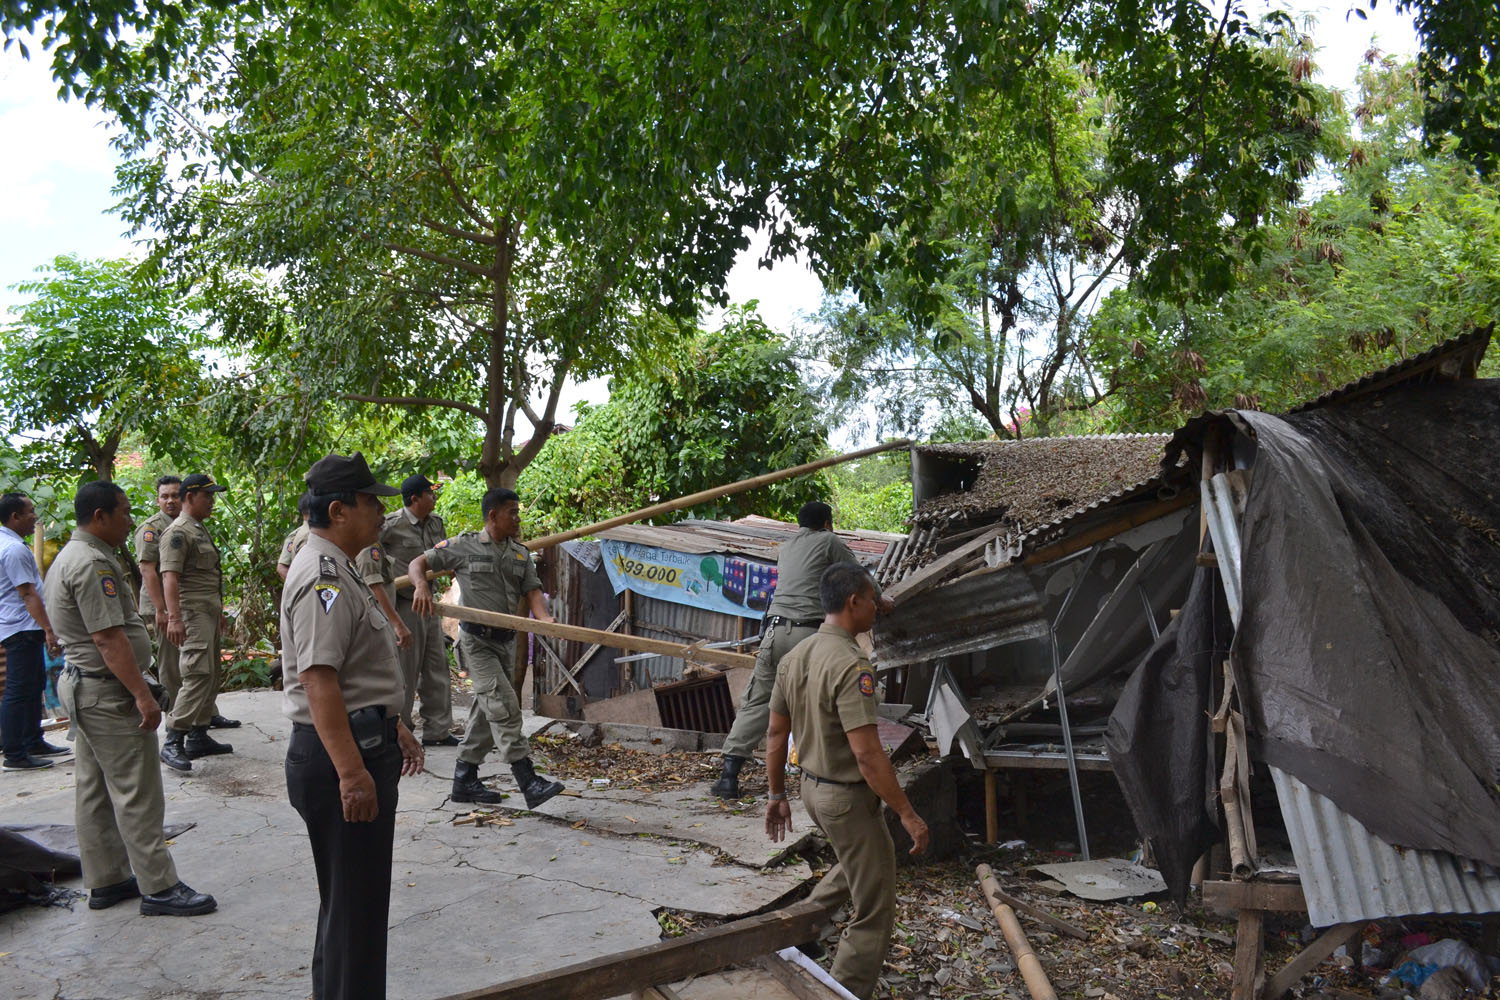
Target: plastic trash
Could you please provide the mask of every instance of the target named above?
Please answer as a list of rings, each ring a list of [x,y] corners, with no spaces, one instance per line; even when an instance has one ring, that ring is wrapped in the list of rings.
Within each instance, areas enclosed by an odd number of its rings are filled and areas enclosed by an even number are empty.
[[[1489,984],[1489,974],[1484,958],[1477,950],[1467,943],[1456,939],[1447,938],[1412,950],[1407,955],[1409,961],[1437,968],[1454,967],[1460,970],[1471,988],[1478,992],[1483,992]]]

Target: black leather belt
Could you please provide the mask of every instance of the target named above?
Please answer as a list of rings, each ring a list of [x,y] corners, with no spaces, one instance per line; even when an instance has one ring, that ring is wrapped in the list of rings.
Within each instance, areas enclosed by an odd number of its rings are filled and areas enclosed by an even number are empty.
[[[458,626],[464,632],[494,641],[503,642],[512,640],[516,634],[514,630],[493,627],[466,621],[461,621]]]
[[[80,677],[94,679],[111,679],[118,680],[112,672],[88,672],[67,664],[64,669],[64,673],[71,673]]]
[[[803,777],[819,784],[824,784],[849,787],[866,784],[863,779],[855,781],[842,781],[820,777],[804,769],[802,773]]]
[[[812,619],[794,620],[784,616],[767,616],[766,620],[768,627],[773,628],[780,624],[785,624],[793,628],[809,628],[818,627],[823,623],[823,619]]]
[[[382,720],[382,724],[386,743],[396,743],[398,739],[398,732],[397,725],[400,718],[390,718]],[[293,732],[317,736],[317,730],[313,724],[293,722]]]

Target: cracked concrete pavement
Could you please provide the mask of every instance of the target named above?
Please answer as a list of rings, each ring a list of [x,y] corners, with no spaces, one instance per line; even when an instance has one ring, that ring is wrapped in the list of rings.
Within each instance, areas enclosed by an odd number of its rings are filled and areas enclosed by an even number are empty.
[[[654,911],[666,906],[725,918],[775,905],[810,875],[804,862],[761,870],[780,849],[766,840],[757,811],[726,812],[700,788],[652,796],[588,789],[555,799],[532,814],[505,808],[518,801],[507,769],[493,756],[481,771],[514,797],[497,808],[513,826],[453,826],[451,820],[472,808],[446,802],[457,748],[428,748],[427,773],[402,781],[393,866],[389,945],[389,995],[394,998],[438,997],[653,943],[661,935]],[[69,908],[28,906],[0,916],[0,994],[20,1000],[305,998],[318,902],[305,828],[286,800],[281,761],[289,725],[280,714],[280,693],[259,691],[222,695],[221,709],[246,724],[216,736],[234,744],[235,754],[199,760],[186,776],[164,768],[167,823],[195,821],[170,847],[184,881],[219,898],[219,912],[196,918],[141,917],[133,903],[91,912],[81,898]],[[72,759],[42,772],[7,772],[0,779],[0,824],[73,823]]]

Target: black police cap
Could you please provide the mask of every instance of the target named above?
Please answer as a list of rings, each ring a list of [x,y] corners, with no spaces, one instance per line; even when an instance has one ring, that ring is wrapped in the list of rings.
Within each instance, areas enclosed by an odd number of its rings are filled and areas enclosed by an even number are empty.
[[[433,489],[433,484],[428,478],[421,474],[415,474],[406,478],[401,485],[401,495],[408,497],[414,497]]]
[[[228,487],[214,482],[212,475],[196,473],[185,476],[181,483],[181,490],[183,494],[194,491],[200,491],[212,493],[226,492]]]
[[[350,456],[330,454],[317,461],[304,475],[304,480],[311,492],[323,495],[341,493],[359,492],[382,496],[396,496],[400,491],[376,481],[362,453],[357,452]]]

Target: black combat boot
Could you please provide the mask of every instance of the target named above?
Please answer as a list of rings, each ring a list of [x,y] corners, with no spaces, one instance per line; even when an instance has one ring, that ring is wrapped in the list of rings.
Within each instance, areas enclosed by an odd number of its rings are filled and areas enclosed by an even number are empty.
[[[711,788],[711,793],[722,799],[736,799],[740,797],[738,778],[740,772],[746,763],[746,758],[726,754],[723,759],[723,770],[720,777]]]
[[[172,768],[179,771],[191,771],[192,767],[191,760],[185,750],[185,739],[187,734],[183,731],[168,729],[165,741],[159,755],[163,763]]]
[[[191,729],[184,740],[184,748],[187,758],[192,759],[214,755],[232,753],[233,749],[232,745],[215,740],[209,733],[207,725]]]
[[[511,768],[517,784],[524,796],[527,807],[533,809],[561,792],[564,788],[562,783],[546,779],[536,774],[531,759],[527,757],[512,763]]]
[[[452,802],[491,804],[499,803],[506,796],[502,793],[488,789],[479,778],[477,765],[459,759],[455,765],[455,771],[450,798]]]

